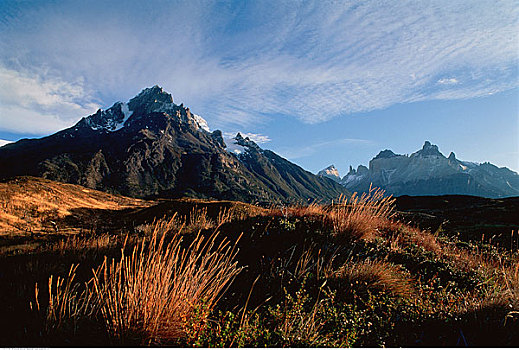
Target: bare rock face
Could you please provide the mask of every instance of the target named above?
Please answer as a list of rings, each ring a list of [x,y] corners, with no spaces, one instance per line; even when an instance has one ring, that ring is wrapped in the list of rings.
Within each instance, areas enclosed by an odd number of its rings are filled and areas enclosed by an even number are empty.
[[[239,155],[229,151],[219,130],[210,132],[207,122],[184,106],[174,104],[172,95],[157,86],[145,89],[126,103],[118,102],[108,109],[84,118],[72,127],[40,139],[26,139],[0,147],[0,179],[20,175],[31,175],[84,186],[108,192],[137,197],[176,197],[187,196],[203,198],[228,199],[252,202],[306,202],[316,200],[327,201],[347,192],[342,186],[330,180],[316,176],[270,151],[263,150],[252,141],[237,135],[235,142],[245,151]]]
[[[519,175],[506,168],[499,168],[489,163],[480,164],[458,160],[452,151],[447,159],[439,150],[437,146],[426,141],[421,150],[414,153],[409,156],[396,154],[389,150],[384,150],[371,160],[368,168],[361,166],[356,170],[351,167],[349,172],[340,182],[351,192],[363,192],[368,191],[371,184],[378,187],[385,189],[387,193],[398,196],[403,195],[430,195],[463,194],[495,198],[511,196],[519,196]]]

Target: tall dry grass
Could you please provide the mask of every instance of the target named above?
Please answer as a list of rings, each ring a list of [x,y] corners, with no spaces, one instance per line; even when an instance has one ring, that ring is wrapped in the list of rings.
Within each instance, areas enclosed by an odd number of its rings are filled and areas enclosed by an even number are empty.
[[[376,290],[389,292],[395,295],[406,297],[412,295],[413,291],[411,280],[403,271],[396,266],[384,261],[376,261],[365,260],[367,261],[355,262],[350,261],[345,264],[330,277],[348,282],[357,284],[360,288],[364,288],[375,291]]]
[[[365,239],[369,239],[378,235],[376,231],[380,226],[394,216],[394,205],[395,199],[391,197],[385,197],[383,190],[370,187],[369,192],[363,194],[359,197],[355,192],[349,199],[341,195],[337,204],[333,204],[331,209],[327,214],[327,219],[332,223],[334,231],[337,237],[348,240]]]
[[[95,308],[94,301],[94,296],[87,288],[82,290],[80,284],[76,282],[76,272],[78,265],[72,264],[66,277],[59,277],[50,276],[48,282],[48,305],[44,312],[45,333],[50,334],[62,331],[66,329],[72,336],[76,333],[79,322],[87,316],[91,316]],[[39,298],[40,291],[37,283],[35,286],[35,305],[30,303],[31,309],[41,312]]]
[[[384,190],[378,188],[370,187],[369,191],[360,195],[355,193],[349,198],[343,195],[340,196],[337,202],[329,206],[313,203],[307,206],[288,206],[281,208],[272,208],[267,212],[272,216],[295,217],[305,217],[320,218],[325,225],[331,225],[337,238],[346,240],[369,239],[375,236],[380,236],[378,229],[388,225],[395,214],[394,204],[396,200],[390,196],[386,198]]]
[[[186,233],[197,232],[201,230],[208,230],[210,229],[217,230],[224,224],[236,220],[242,220],[250,215],[246,213],[241,212],[233,207],[220,209],[217,216],[213,218],[209,215],[207,207],[201,208],[193,207],[189,213],[189,215],[178,215],[175,212],[174,216],[168,219],[163,218],[158,220],[154,220],[152,223],[142,224],[136,227],[136,230],[142,233],[146,236],[152,235],[156,225],[163,221],[168,221],[171,230],[181,230]]]
[[[167,234],[171,232],[172,220],[157,222],[149,240],[143,241],[128,252],[129,248],[125,246],[119,259],[105,259],[101,265],[93,271],[93,277],[84,287],[80,294],[81,285],[75,282],[75,267],[71,268],[68,278],[58,278],[55,288],[52,275],[49,280],[49,303],[45,311],[47,329],[60,329],[65,324],[77,324],[84,318],[102,320],[111,338],[122,344],[162,344],[189,337],[202,330],[213,307],[233,279],[241,270],[235,259],[238,250],[226,240],[219,240],[216,232],[208,238],[198,234],[189,245],[184,244],[180,232],[174,234],[171,240],[167,241]],[[39,310],[38,291],[36,288],[36,302]]]

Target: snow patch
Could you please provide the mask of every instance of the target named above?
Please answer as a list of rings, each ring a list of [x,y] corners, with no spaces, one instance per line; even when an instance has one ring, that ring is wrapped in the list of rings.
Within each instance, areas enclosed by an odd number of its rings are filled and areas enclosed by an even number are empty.
[[[200,116],[193,113],[192,115],[199,128],[203,129],[205,131],[210,132],[210,129],[206,120]]]
[[[247,153],[248,149],[244,146],[238,144],[235,136],[229,138],[229,134],[225,133],[224,132],[224,136],[223,136],[226,147],[226,151],[230,153],[232,153],[236,155],[241,155]]]
[[[12,141],[11,141],[0,139],[0,147],[1,147],[5,145],[14,142]]]
[[[121,110],[124,116],[122,121],[121,122],[116,124],[114,129],[111,131],[116,131],[121,129],[129,118],[130,118],[133,113],[133,111],[130,111],[127,103],[122,103],[121,108]]]

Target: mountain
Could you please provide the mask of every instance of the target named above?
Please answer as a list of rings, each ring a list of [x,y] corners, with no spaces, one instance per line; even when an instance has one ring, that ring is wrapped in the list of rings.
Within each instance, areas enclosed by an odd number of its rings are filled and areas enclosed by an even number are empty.
[[[338,171],[333,164],[326,168],[320,171],[319,171],[317,175],[322,177],[326,177],[338,182],[340,182],[341,179]]]
[[[496,198],[514,196],[519,196],[519,175],[505,167],[499,168],[487,162],[480,164],[458,160],[452,151],[447,158],[439,151],[438,146],[426,141],[422,149],[408,156],[396,154],[390,150],[383,150],[369,162],[369,168],[361,165],[355,170],[351,166],[347,175],[338,181],[350,191],[355,192],[366,192],[371,185],[385,189],[387,193],[397,196],[404,195],[435,195],[458,194]]]
[[[143,198],[160,197],[192,197],[236,200],[267,203],[280,202],[300,202],[330,200],[348,191],[333,181],[316,176],[270,151],[262,149],[251,140],[238,134],[227,148],[220,130],[210,132],[207,122],[184,106],[175,104],[171,95],[158,86],[145,89],[127,103],[118,102],[106,110],[99,110],[94,114],[83,118],[74,126],[41,139],[25,139],[0,147],[0,179],[21,175],[31,175],[67,183],[77,184],[111,193]]]

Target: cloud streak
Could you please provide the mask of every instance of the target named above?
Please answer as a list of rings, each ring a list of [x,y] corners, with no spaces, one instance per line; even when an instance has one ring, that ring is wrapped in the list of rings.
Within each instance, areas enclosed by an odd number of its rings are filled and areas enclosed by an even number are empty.
[[[317,153],[327,149],[338,147],[342,145],[369,145],[373,144],[373,141],[364,139],[346,138],[342,138],[338,139],[332,140],[327,141],[319,142],[303,147],[288,148],[279,150],[279,153],[285,158],[294,160],[310,156]]]
[[[90,111],[98,100],[105,105],[132,97],[143,87],[158,84],[173,93],[176,101],[185,103],[208,121],[212,128],[230,129],[249,128],[275,118],[290,116],[307,123],[318,123],[349,114],[385,108],[394,104],[439,99],[462,99],[484,96],[518,86],[518,6],[511,1],[488,1],[466,2],[441,1],[429,2],[404,1],[383,3],[375,1],[327,3],[322,1],[289,3],[269,2],[135,2],[128,4],[90,1],[84,4],[73,2],[28,4],[7,2],[3,9],[8,14],[0,23],[0,65],[2,71],[17,72],[20,76],[13,82],[3,80],[0,99],[11,102],[10,109],[0,111],[2,118],[8,113],[37,121],[35,114],[43,115],[49,126],[39,125],[34,129],[50,131],[66,124],[76,112]],[[35,80],[38,92],[30,106],[24,104],[22,96],[8,94],[22,79]],[[8,121],[3,128],[23,132],[27,127]],[[60,83],[65,87],[63,97],[51,87]],[[42,71],[52,72],[53,79],[43,76]],[[65,108],[66,113],[57,115],[58,108]],[[87,96],[79,100],[78,92]]]

